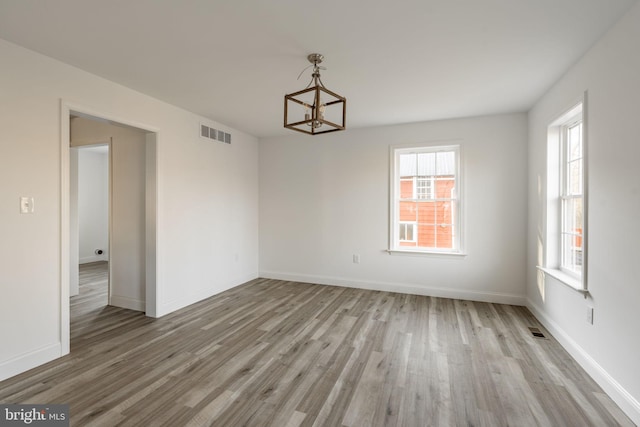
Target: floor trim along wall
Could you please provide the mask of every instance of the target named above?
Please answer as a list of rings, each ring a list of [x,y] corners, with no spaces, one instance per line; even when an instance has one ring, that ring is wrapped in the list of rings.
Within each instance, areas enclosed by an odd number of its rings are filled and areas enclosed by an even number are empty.
[[[34,368],[43,364],[51,361],[61,356],[61,344],[58,342],[28,353],[16,357],[0,364],[0,382],[18,374]]]
[[[81,258],[79,260],[79,264],[83,264],[97,262],[104,261],[108,261],[108,257],[104,255],[95,255],[97,256],[92,256]]]
[[[240,276],[229,282],[219,286],[214,289],[206,288],[192,294],[186,295],[180,298],[172,300],[160,305],[158,308],[157,316],[158,318],[170,313],[218,294],[225,291],[253,280],[259,277],[256,273],[251,273],[246,275]]]
[[[270,271],[260,271],[260,277],[265,278],[316,284],[340,286],[353,288],[373,290],[446,298],[513,305],[524,306],[526,301],[525,297],[520,295],[502,293],[480,292],[468,290],[457,290],[424,286],[417,286],[413,284],[406,284],[398,283],[365,281],[335,277],[294,274]]]
[[[640,425],[640,403],[629,393],[601,366],[580,346],[537,306],[532,301],[527,299],[527,307],[534,315],[551,333],[554,337],[581,366],[620,407],[635,424]]]
[[[145,311],[145,306],[146,302],[144,300],[140,300],[127,297],[120,296],[116,296],[112,295],[111,298],[111,305],[118,307],[132,310],[137,311]]]

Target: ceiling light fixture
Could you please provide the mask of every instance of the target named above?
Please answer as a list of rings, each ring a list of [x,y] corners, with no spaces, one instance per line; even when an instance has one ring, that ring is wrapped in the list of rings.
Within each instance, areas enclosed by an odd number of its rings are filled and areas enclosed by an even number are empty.
[[[320,69],[327,69],[318,65],[325,57],[321,54],[313,53],[306,58],[313,64],[307,68],[313,67],[311,82],[302,90],[284,96],[284,127],[311,135],[345,130],[346,110],[346,98],[339,95],[327,89],[322,82],[320,76]]]

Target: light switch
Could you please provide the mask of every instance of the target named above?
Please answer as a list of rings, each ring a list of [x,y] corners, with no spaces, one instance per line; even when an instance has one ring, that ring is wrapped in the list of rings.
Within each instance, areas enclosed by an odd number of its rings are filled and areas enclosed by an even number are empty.
[[[34,198],[32,197],[21,197],[20,200],[20,212],[24,214],[34,213]]]

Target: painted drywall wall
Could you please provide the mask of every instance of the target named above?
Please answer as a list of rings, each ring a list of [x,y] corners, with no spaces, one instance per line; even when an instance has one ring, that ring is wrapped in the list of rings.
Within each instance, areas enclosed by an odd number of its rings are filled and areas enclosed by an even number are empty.
[[[146,303],[145,298],[146,281],[145,224],[145,180],[146,146],[144,133],[129,131],[128,135],[117,134],[113,136],[111,151],[112,190],[110,272],[110,305],[144,311]]]
[[[158,290],[156,285],[157,281],[157,134],[148,132],[145,136],[145,150],[146,156],[145,171],[146,175],[145,180],[145,247],[146,254],[145,265],[146,284],[145,293],[146,306],[145,304],[145,312],[147,316],[157,317],[158,300],[157,295]]]
[[[57,357],[65,352],[61,324],[63,310],[61,268],[61,202],[63,191],[61,187],[61,102],[84,112],[157,131],[157,217],[157,295],[157,315],[160,316],[256,277],[258,269],[258,142],[256,138],[193,114],[39,54],[0,40],[0,161],[0,234],[4,242],[0,247],[0,343],[0,380]],[[232,144],[226,144],[198,137],[201,121],[232,134]],[[35,197],[34,214],[19,214],[19,200],[21,196]]]
[[[505,115],[354,130],[312,137],[303,134],[260,140],[260,276],[449,297],[523,304],[525,291],[526,181],[526,151],[527,123],[525,114]],[[460,143],[462,152],[466,256],[441,256],[391,255],[387,253],[389,233],[389,179],[390,145],[426,143]],[[360,264],[353,263],[353,254],[360,255]]]
[[[640,277],[637,263],[640,258],[640,247],[637,243],[640,232],[640,178],[637,118],[640,114],[640,52],[636,46],[640,37],[640,5],[636,5],[616,26],[583,57],[534,107],[529,114],[529,210],[527,294],[529,306],[571,353],[633,419],[635,423],[640,424],[640,369],[638,365],[640,350],[640,336],[637,332],[638,306],[640,302]],[[535,267],[541,264],[545,244],[544,225],[546,174],[546,138],[548,125],[581,97],[584,91],[588,91],[587,111],[588,181],[588,284],[589,294],[587,298],[550,277],[545,277]],[[594,307],[594,325],[587,323],[587,307]]]
[[[75,296],[79,294],[79,274],[80,252],[79,248],[80,244],[79,229],[78,202],[78,178],[79,154],[77,149],[71,149],[69,153],[69,246],[69,256],[68,260],[69,280],[69,296]]]
[[[78,249],[79,257],[79,264],[108,260],[108,229],[109,169],[108,152],[97,152],[90,149],[78,149],[78,205],[79,245]],[[95,253],[98,249],[103,251],[102,256]]]
[[[145,221],[147,216],[145,211],[146,189],[146,131],[125,127],[82,117],[78,117],[71,120],[71,145],[75,146],[88,144],[92,146],[94,141],[110,141],[111,177],[111,211],[110,270],[109,304],[116,306],[141,311],[145,310],[146,300],[145,296],[146,282]],[[108,199],[108,186],[106,181],[95,185],[102,185],[102,200],[98,202],[87,208],[88,213],[105,216],[100,229],[105,233],[103,237],[108,241],[109,232]],[[103,157],[102,178],[106,180],[109,172],[104,168],[109,166],[107,157]],[[92,182],[84,181],[80,175],[80,187],[86,186],[87,192],[92,192]],[[80,235],[82,238],[83,211],[80,209]],[[102,203],[102,208],[98,214],[97,203]],[[91,197],[91,202],[97,202],[92,199],[98,195],[94,192]],[[82,239],[79,245],[82,251]],[[99,165],[91,165],[98,169]],[[80,200],[83,193],[79,193]]]

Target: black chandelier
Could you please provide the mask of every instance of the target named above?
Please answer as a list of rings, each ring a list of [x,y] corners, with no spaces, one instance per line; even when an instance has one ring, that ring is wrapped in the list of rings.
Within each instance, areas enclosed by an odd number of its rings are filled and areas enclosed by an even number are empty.
[[[313,64],[307,68],[313,67],[311,82],[302,90],[284,96],[284,127],[311,135],[345,130],[346,110],[346,98],[339,95],[327,89],[322,82],[320,76],[320,70],[326,68],[318,66],[324,58],[323,54],[311,54],[306,58]]]

